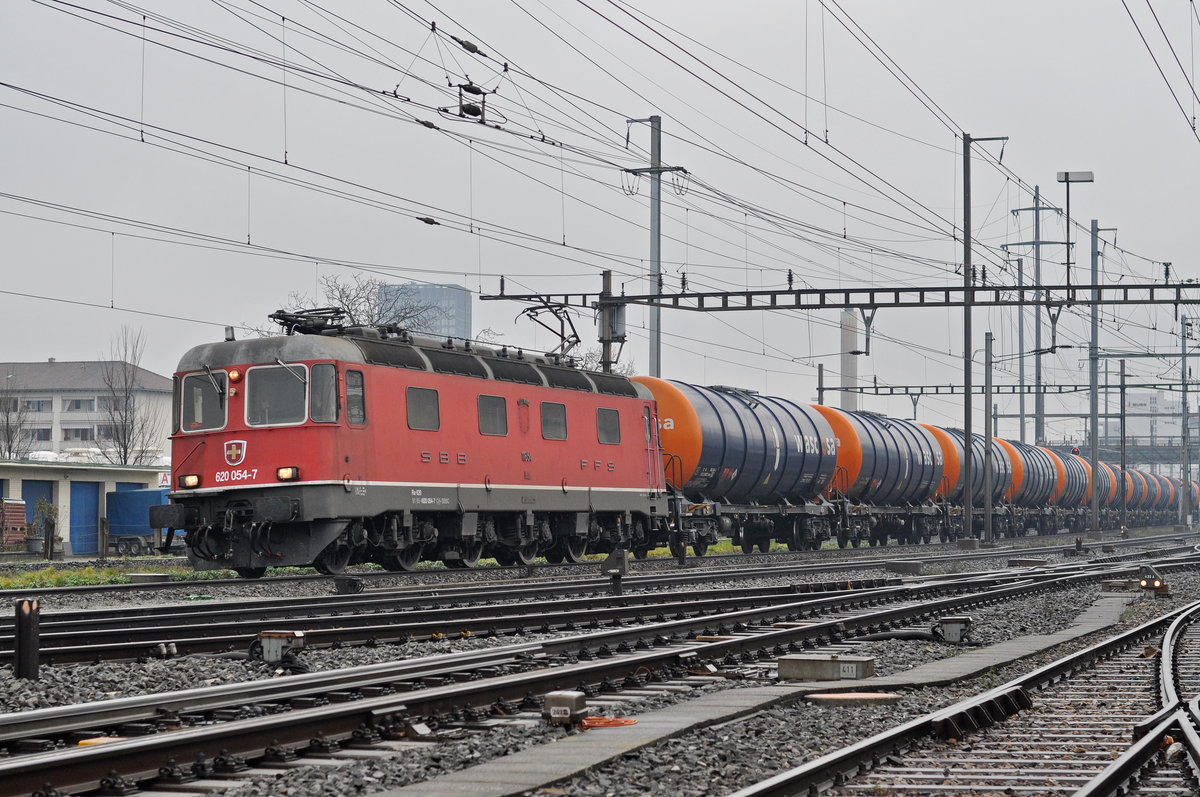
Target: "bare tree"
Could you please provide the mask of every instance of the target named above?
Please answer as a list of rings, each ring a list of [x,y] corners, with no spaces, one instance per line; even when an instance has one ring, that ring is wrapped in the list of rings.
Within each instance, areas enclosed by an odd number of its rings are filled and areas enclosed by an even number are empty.
[[[301,292],[292,292],[281,309],[288,311],[308,310],[318,306],[339,308],[346,313],[345,323],[349,325],[367,325],[394,324],[415,329],[427,326],[444,312],[436,303],[421,300],[417,295],[415,286],[407,283],[391,283],[378,278],[353,273],[347,278],[339,274],[327,274],[320,277],[321,296],[317,298]],[[259,335],[278,335],[278,328],[255,325],[246,325]]]
[[[596,371],[601,371],[601,351],[599,347],[585,349],[578,359],[580,367],[585,370]],[[626,362],[613,364],[612,373],[624,376],[632,376],[637,374],[636,364],[631,360]]]
[[[158,455],[162,425],[158,410],[145,400],[139,401],[141,359],[146,345],[142,332],[123,327],[111,344],[109,360],[102,363],[101,377],[104,391],[100,396],[98,408],[104,419],[99,437],[104,446],[101,450],[104,459],[114,464],[133,465],[151,464]]]
[[[29,406],[19,386],[14,383],[11,373],[0,382],[0,459],[11,460],[23,459],[32,451],[33,443],[29,421]]]

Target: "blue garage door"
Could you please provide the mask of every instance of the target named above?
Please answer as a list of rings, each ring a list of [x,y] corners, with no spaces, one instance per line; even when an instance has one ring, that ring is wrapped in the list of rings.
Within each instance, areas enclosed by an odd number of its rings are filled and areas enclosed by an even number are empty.
[[[99,501],[101,482],[80,482],[72,481],[70,501],[70,541],[72,554],[97,554],[98,548]]]
[[[44,498],[46,502],[53,503],[53,481],[44,480],[22,480],[22,498],[25,502],[26,510],[26,521],[32,528],[36,504],[39,498]]]

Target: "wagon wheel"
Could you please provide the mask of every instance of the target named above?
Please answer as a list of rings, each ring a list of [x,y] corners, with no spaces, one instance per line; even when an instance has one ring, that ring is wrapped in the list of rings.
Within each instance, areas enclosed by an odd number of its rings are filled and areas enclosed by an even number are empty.
[[[350,545],[339,539],[331,543],[319,553],[313,564],[317,571],[326,575],[336,575],[342,573],[350,561],[353,551]]]
[[[648,558],[649,548],[643,545],[644,546],[638,546],[633,548],[633,552],[635,559],[644,560]]]
[[[562,551],[567,562],[578,563],[583,561],[587,552],[588,545],[587,538],[582,536],[575,537],[569,536],[562,539]]]
[[[849,541],[848,531],[845,529],[839,529],[837,533],[837,540],[839,548],[845,548]]]
[[[382,562],[385,569],[395,572],[400,571],[413,571],[422,558],[422,545],[412,545],[398,551],[385,556]]]
[[[757,548],[762,553],[768,553],[771,546],[771,539],[768,537],[763,537],[757,541]]]
[[[547,550],[544,555],[548,563],[553,564],[561,564],[564,560],[564,553],[562,543],[557,542]]]
[[[753,552],[754,548],[754,541],[743,533],[740,545],[741,549],[744,554],[749,554]]]
[[[508,547],[497,547],[493,553],[493,556],[499,566],[508,567],[514,565],[516,560]]]
[[[267,568],[263,566],[261,567],[239,567],[234,569],[238,576],[245,579],[257,579],[262,577],[265,573]]]
[[[525,566],[532,565],[538,554],[538,543],[532,542],[512,549],[517,564]]]
[[[702,557],[706,555],[710,543],[698,541],[692,544],[692,550],[695,556]]]
[[[680,559],[686,557],[686,543],[680,539],[678,534],[670,533],[668,543],[668,548],[673,558]]]

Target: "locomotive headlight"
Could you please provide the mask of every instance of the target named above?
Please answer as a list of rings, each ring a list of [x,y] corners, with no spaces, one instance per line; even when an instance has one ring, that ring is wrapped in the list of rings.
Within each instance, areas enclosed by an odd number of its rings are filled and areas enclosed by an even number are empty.
[[[179,486],[184,489],[194,489],[199,487],[201,480],[200,475],[196,474],[187,474],[179,477]]]
[[[242,377],[242,372],[238,369],[235,368],[228,371],[228,377],[230,382],[235,383],[240,381]]]
[[[277,467],[277,479],[280,481],[294,481],[299,479],[299,470],[297,466]]]

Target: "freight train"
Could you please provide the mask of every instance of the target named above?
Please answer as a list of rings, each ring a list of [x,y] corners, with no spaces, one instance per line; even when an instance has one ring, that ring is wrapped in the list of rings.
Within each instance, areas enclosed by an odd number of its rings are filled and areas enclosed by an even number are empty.
[[[393,570],[411,569],[424,559],[467,568],[488,555],[503,564],[581,560],[585,554],[625,549],[640,557],[662,544],[681,557],[689,545],[697,556],[726,535],[747,552],[781,541],[793,550],[817,548],[831,538],[841,546],[954,539],[962,530],[964,436],[956,430],[760,395],[740,389],[582,371],[556,357],[460,341],[417,338],[395,325],[346,326],[339,311],[272,314],[286,335],[202,344],[185,353],[173,378],[171,503],[149,509],[152,527],[185,531],[189,559],[196,569],[232,568],[244,577],[259,577],[268,566],[310,565],[333,574],[353,563],[371,561]],[[1006,535],[1083,529],[1091,489],[1100,490],[1101,525],[1112,527],[1124,502],[1130,525],[1170,523],[1182,484],[1176,479],[1103,465],[1096,475],[1080,457],[1006,440],[973,438],[971,496],[982,505],[984,456],[993,458],[994,527]]]

